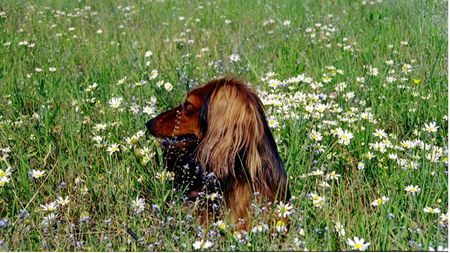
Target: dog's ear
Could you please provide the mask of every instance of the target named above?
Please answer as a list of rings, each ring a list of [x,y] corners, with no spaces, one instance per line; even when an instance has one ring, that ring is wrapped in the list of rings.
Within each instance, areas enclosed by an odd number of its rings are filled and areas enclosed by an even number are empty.
[[[202,138],[197,150],[197,159],[207,171],[213,171],[217,177],[223,179],[230,175],[236,176],[235,168],[236,164],[242,163],[253,182],[263,176],[263,162],[261,156],[264,155],[265,143],[265,117],[261,115],[262,109],[262,104],[253,91],[245,84],[235,80],[225,79],[209,92],[206,98],[201,111],[200,124]]]

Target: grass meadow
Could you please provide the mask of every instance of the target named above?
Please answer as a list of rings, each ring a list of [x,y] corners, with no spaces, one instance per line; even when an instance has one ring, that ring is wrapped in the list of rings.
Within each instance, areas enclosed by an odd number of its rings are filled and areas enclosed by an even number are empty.
[[[447,0],[364,0],[302,1],[235,0],[221,1],[143,0],[42,1],[2,0],[0,7],[0,249],[11,251],[267,251],[349,251],[353,250],[394,251],[446,250],[448,246],[448,149]],[[293,196],[289,231],[273,225],[264,208],[253,206],[255,218],[249,232],[234,231],[233,225],[219,222],[203,228],[183,205],[182,195],[172,190],[171,175],[165,171],[158,140],[146,134],[145,121],[180,103],[188,91],[223,75],[235,76],[251,84],[265,104],[267,116],[287,171]],[[134,232],[136,239],[127,232],[127,227]]]

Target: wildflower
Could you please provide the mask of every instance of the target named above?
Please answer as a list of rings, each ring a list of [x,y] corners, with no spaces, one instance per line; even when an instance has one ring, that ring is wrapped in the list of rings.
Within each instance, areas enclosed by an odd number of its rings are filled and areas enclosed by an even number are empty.
[[[149,106],[145,106],[143,109],[143,113],[145,113],[149,115],[153,115],[155,113],[155,109]]]
[[[62,206],[63,206],[69,203],[70,201],[68,196],[64,197],[66,198],[60,197],[57,199],[57,203],[61,205]]]
[[[394,63],[394,61],[392,60],[389,60],[385,61],[385,64],[388,65],[393,65]]]
[[[56,68],[54,67],[49,67],[49,71],[51,72],[55,72],[56,70]]]
[[[83,211],[80,215],[80,219],[79,220],[81,223],[88,222],[91,218],[88,212],[87,211]]]
[[[406,74],[412,71],[412,66],[408,64],[404,64],[402,67],[402,72]]]
[[[239,55],[235,54],[231,54],[229,58],[231,62],[236,62],[241,60]]]
[[[142,198],[137,197],[136,199],[132,201],[132,206],[134,210],[135,213],[138,214],[144,211],[145,207],[145,200]]]
[[[322,137],[321,133],[314,130],[313,129],[309,136],[312,140],[317,142],[322,140],[323,137]]]
[[[93,91],[97,86],[98,88],[98,84],[96,83],[91,84],[93,85],[88,85],[88,87],[83,91],[90,92],[88,91]]]
[[[31,174],[32,177],[37,179],[38,178],[42,177],[45,173],[45,171],[36,170],[32,170],[30,174]]]
[[[106,130],[107,126],[108,125],[104,124],[100,123],[101,124],[97,124],[93,127],[95,131],[96,130],[97,131]]]
[[[162,87],[163,86],[165,82],[163,80],[159,80],[161,81],[156,82],[156,86],[158,87]]]
[[[58,217],[58,214],[52,213],[50,213],[50,214],[43,218],[42,226],[43,225],[45,226],[51,223],[53,221]]]
[[[220,197],[221,196],[217,193],[212,193],[208,195],[207,198],[211,200],[215,200],[215,199]]]
[[[420,192],[421,189],[417,186],[410,185],[410,186],[405,187],[405,191],[409,192],[415,195],[415,194]]]
[[[5,186],[9,181],[10,183],[10,178],[9,178],[5,176],[4,177],[0,177],[0,187],[1,187]]]
[[[325,146],[321,145],[320,143],[316,143],[315,145],[314,143],[314,147],[317,153],[320,153],[324,151],[325,150]]]
[[[270,118],[269,120],[268,118],[268,125],[269,127],[274,128],[278,126],[279,125],[278,121],[274,118]]]
[[[393,160],[397,160],[398,159],[398,155],[394,153],[390,153],[388,156],[389,159]]]
[[[279,220],[278,222],[277,220],[275,227],[278,232],[283,232],[287,231],[285,222],[281,220]]]
[[[164,88],[168,91],[171,91],[173,89],[173,85],[169,82],[167,82],[164,84]]]
[[[436,249],[430,246],[428,250],[429,251],[433,251],[444,252],[448,252],[448,248],[439,245]]]
[[[365,155],[366,158],[370,160],[376,157],[373,153],[369,152],[368,151]]]
[[[194,249],[198,250],[199,249],[206,249],[211,247],[212,245],[213,247],[213,243],[209,241],[205,241],[204,240],[200,241],[197,241],[193,243],[193,245]]]
[[[147,82],[146,80],[140,80],[142,81],[138,81],[134,83],[134,87],[137,87],[145,85]]]
[[[423,210],[425,211],[423,212],[435,214],[439,214],[441,212],[439,208],[435,208],[425,207]]]
[[[397,79],[395,77],[389,76],[384,79],[389,83],[392,83],[396,81]]]
[[[425,127],[423,129],[424,131],[432,133],[430,132],[437,132],[437,130],[439,127],[440,126],[436,126],[436,122],[431,122],[433,123],[425,123]]]
[[[270,79],[268,82],[269,87],[274,88],[274,89],[278,87],[280,84],[281,86],[281,82],[279,80],[275,79]]]
[[[5,171],[1,169],[0,170],[0,177],[6,177],[11,175],[11,169],[9,166]]]
[[[369,70],[369,75],[374,76],[378,76],[379,72],[377,68],[372,68],[370,65]]]
[[[327,107],[326,105],[322,104],[318,104],[315,106],[315,110],[320,113],[323,113]]]
[[[355,97],[355,93],[353,92],[349,92],[345,94],[346,99],[349,100],[350,100]]]
[[[332,81],[332,78],[326,75],[322,78],[322,80],[324,83],[328,83]]]
[[[135,135],[131,137],[126,137],[125,140],[128,145],[132,145],[132,146],[137,144],[139,140],[139,136]]]
[[[140,106],[136,104],[132,104],[130,107],[130,111],[134,114],[139,114],[140,110]]]
[[[322,208],[324,206],[325,202],[325,197],[322,197],[318,195],[315,193],[311,193],[307,195],[309,196],[312,201],[313,199],[313,205],[317,207]]]
[[[382,153],[384,153],[386,150],[386,145],[384,143],[376,142],[378,143],[374,143],[368,144],[372,147],[371,148]]]
[[[149,79],[149,80],[153,80],[157,78],[158,76],[158,71],[155,69],[153,69],[150,74]]]
[[[330,188],[331,187],[326,181],[323,181],[318,185],[325,188]]]
[[[0,228],[4,228],[10,225],[12,223],[6,218],[4,218],[0,220]]]
[[[147,52],[146,50],[144,57],[147,58],[152,56],[153,54],[154,53],[150,50],[148,50]]]
[[[315,176],[320,176],[324,174],[324,171],[317,169],[319,170],[316,170],[310,173],[310,175]]]
[[[345,236],[345,234],[344,225],[339,222],[336,222],[335,226],[335,230],[338,234],[340,236]]]
[[[332,173],[327,174],[325,179],[328,180],[332,179],[333,180],[338,180],[341,175],[336,173],[335,171],[330,172]]]
[[[109,151],[111,156],[114,153],[119,151],[120,150],[119,145],[119,144],[114,143],[110,145],[107,149],[108,153]]]
[[[252,232],[254,233],[259,232],[264,232],[268,230],[268,225],[264,224],[259,224],[252,228]]]
[[[116,85],[120,85],[125,83],[127,77],[125,77],[119,80],[118,81]]]
[[[376,128],[375,133],[372,134],[375,136],[381,138],[386,138],[387,136],[387,135],[384,130],[377,129]]]
[[[281,203],[277,205],[277,208],[278,216],[284,218],[288,217],[292,212],[290,210],[294,207],[288,203],[286,204]]]
[[[358,162],[357,166],[358,170],[363,170],[365,167],[365,163],[360,161],[361,162]]]
[[[283,25],[288,26],[292,23],[291,22],[290,20],[285,20],[284,22],[283,20]]]
[[[347,242],[352,248],[354,250],[364,251],[369,247],[370,243],[363,243],[366,241],[362,238],[354,237],[353,240],[349,238],[347,238]]]
[[[55,211],[58,206],[57,202],[55,201],[56,202],[52,202],[48,204],[42,205],[40,205],[43,211],[50,212],[51,212]]]
[[[416,143],[412,142],[413,141],[405,140],[407,141],[402,141],[401,144],[404,148],[409,149],[416,147]]]
[[[224,230],[225,230],[227,226],[226,223],[221,220],[217,221],[215,224],[219,229]]]
[[[294,240],[293,241],[296,246],[299,247],[305,244],[305,242],[300,240],[299,238],[294,238]]]
[[[233,237],[237,240],[241,240],[242,238],[242,233],[238,231],[234,231],[233,233]]]
[[[314,109],[315,108],[311,105],[307,105],[306,107],[305,105],[305,111],[310,112],[308,113],[312,113]]]
[[[305,236],[306,234],[305,230],[302,228],[299,230],[299,235],[301,236]]]
[[[174,179],[174,172],[164,171],[162,172],[157,172],[155,177],[160,180],[170,180]]]
[[[349,144],[351,139],[353,138],[353,134],[351,132],[345,131],[340,131],[338,134],[339,138],[338,143],[345,145],[348,145]]]
[[[122,102],[122,98],[120,97],[116,98],[111,98],[109,102],[111,108],[115,109],[119,108]]]
[[[373,119],[373,115],[369,112],[362,112],[360,116],[362,119],[371,120]]]
[[[385,196],[382,196],[382,198],[379,198],[375,200],[370,204],[373,206],[378,206],[385,203],[389,200],[389,198]]]

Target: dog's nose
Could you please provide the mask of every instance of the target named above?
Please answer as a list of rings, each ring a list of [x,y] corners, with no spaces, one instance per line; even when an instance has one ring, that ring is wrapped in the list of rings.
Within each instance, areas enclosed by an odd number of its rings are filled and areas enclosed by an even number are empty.
[[[156,121],[155,122],[155,118],[152,119],[148,121],[147,123],[146,121],[146,126],[149,131],[152,132],[152,130],[153,126]]]

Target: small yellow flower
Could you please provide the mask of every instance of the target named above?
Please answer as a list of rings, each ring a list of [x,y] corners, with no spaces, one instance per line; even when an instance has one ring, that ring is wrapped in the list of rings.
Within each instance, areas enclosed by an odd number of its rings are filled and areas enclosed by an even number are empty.
[[[226,222],[225,224],[222,220],[218,220],[216,224],[219,229],[224,230],[226,229]]]
[[[413,79],[414,84],[418,85],[421,81],[420,79]]]

